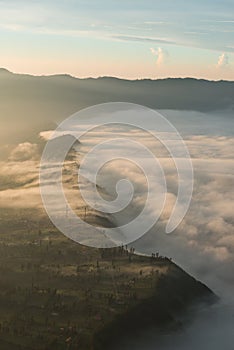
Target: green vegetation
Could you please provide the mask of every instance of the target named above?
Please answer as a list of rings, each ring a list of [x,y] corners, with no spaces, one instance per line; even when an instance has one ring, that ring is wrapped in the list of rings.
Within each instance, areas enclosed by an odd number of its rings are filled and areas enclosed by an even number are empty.
[[[209,290],[186,274],[170,261],[156,254],[151,257],[135,255],[133,247],[126,251],[126,247],[104,250],[93,249],[81,246],[67,239],[55,229],[46,217],[37,211],[5,209],[1,211],[0,230],[0,342],[2,350],[29,349],[37,350],[56,349],[82,349],[86,350],[104,348],[119,335],[124,334],[123,324],[128,332],[127,323],[138,324],[137,315],[147,325],[153,323],[163,326],[167,323],[176,324],[173,313],[184,307],[195,298],[212,294]],[[173,289],[167,285],[168,281],[173,284]],[[150,310],[155,313],[157,317],[152,317]],[[172,282],[175,277],[178,283]],[[173,305],[167,301],[173,300]]]

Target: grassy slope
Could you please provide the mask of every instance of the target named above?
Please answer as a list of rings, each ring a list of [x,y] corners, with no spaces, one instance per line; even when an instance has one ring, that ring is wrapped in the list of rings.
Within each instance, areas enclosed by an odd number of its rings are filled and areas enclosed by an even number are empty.
[[[164,328],[167,325],[177,326],[177,312],[183,310],[197,300],[212,295],[211,291],[188,275],[167,259],[162,258],[154,259],[130,254],[122,249],[102,251],[81,246],[67,239],[56,231],[43,214],[35,211],[15,211],[10,210],[1,210],[0,231],[0,334],[1,350],[9,350],[82,349],[86,350],[110,348],[111,341],[120,335],[124,335],[136,329],[138,324],[145,327],[154,324]]]

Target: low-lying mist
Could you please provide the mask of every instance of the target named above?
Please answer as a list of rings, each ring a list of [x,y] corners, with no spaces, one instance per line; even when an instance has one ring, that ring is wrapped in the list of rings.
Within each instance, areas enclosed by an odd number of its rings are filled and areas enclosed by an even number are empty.
[[[204,349],[215,350],[232,350],[234,341],[234,257],[234,218],[233,214],[234,192],[234,162],[233,157],[234,135],[234,121],[232,115],[220,112],[216,114],[201,114],[190,112],[183,112],[165,111],[166,115],[174,124],[183,136],[189,149],[192,158],[194,169],[194,189],[192,201],[188,212],[183,221],[173,234],[168,235],[164,234],[165,224],[163,218],[167,221],[168,215],[162,216],[156,227],[134,244],[135,248],[142,253],[151,254],[153,250],[158,251],[163,255],[172,257],[174,261],[188,272],[209,286],[220,298],[220,302],[208,308],[203,306],[197,307],[197,312],[183,330],[158,336],[154,329],[146,331],[140,338],[131,339],[128,344],[121,344],[115,349],[122,349],[151,350],[155,349],[166,350]],[[173,177],[166,180],[174,182]],[[172,183],[170,187],[174,195]]]
[[[194,171],[194,190],[191,204],[187,214],[177,229],[169,235],[165,234],[165,227],[176,199],[178,186],[176,170],[172,160],[161,144],[155,144],[149,135],[142,135],[128,130],[129,135],[140,140],[156,154],[165,172],[168,190],[166,198],[166,204],[158,222],[149,232],[140,239],[132,243],[136,251],[145,254],[159,253],[164,256],[172,257],[173,261],[199,280],[206,284],[221,298],[219,303],[208,308],[198,308],[195,318],[184,330],[160,336],[156,335],[154,330],[149,330],[140,338],[131,340],[125,349],[148,350],[155,349],[166,350],[189,349],[232,350],[234,342],[234,273],[234,218],[233,214],[234,192],[234,161],[233,157],[234,141],[234,119],[231,113],[224,111],[209,113],[170,111],[162,111],[163,115],[171,121],[183,137],[191,155]],[[37,143],[25,142],[10,148],[5,145],[6,159],[1,161],[0,185],[1,183],[0,207],[38,207],[42,207],[38,186],[38,173],[41,145],[41,141]],[[98,185],[112,196],[116,197],[116,190],[115,185],[119,179],[126,178],[130,180],[134,187],[134,196],[131,204],[120,213],[112,215],[113,221],[121,225],[138,215],[144,205],[147,189],[147,184],[141,171],[133,164],[128,164],[120,159],[106,165],[98,177]],[[121,130],[117,132],[111,129],[93,132],[85,137],[77,148],[80,157],[88,151],[92,146],[101,141],[112,132],[117,137],[126,135],[126,131]],[[155,215],[157,209],[157,197],[149,210],[148,215]],[[42,130],[41,137],[47,138],[49,133]],[[139,158],[142,154],[136,154],[135,159]],[[118,349],[124,349],[123,343]],[[111,153],[111,148],[104,151]]]

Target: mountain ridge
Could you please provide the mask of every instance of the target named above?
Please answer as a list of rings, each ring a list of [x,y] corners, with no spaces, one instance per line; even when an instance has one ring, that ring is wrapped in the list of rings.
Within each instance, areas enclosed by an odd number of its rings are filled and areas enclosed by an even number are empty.
[[[177,77],[155,78],[137,78],[131,79],[114,76],[105,75],[96,77],[89,76],[85,77],[74,76],[74,75],[67,73],[44,74],[38,74],[22,73],[10,71],[9,69],[2,67],[0,67],[0,74],[2,73],[6,73],[18,76],[26,76],[38,78],[52,78],[61,77],[70,78],[82,81],[85,80],[95,80],[110,79],[131,82],[140,82],[144,81],[149,82],[172,81],[184,81],[186,80],[202,82],[220,83],[221,82],[234,84],[234,80],[226,80],[222,79],[216,80],[201,78],[192,77],[188,76],[184,77]]]
[[[0,138],[3,143],[18,143],[26,139],[35,141],[36,135],[43,130],[50,130],[51,125],[56,125],[69,116],[83,109],[94,105],[113,102],[126,102],[145,106],[157,110],[173,110],[207,112],[226,110],[234,111],[234,82],[224,81],[209,81],[190,78],[180,78],[153,80],[124,80],[119,78],[107,77],[80,79],[68,75],[36,76],[12,73],[4,69],[0,69],[0,114],[2,122],[2,130],[0,130]],[[12,127],[9,141],[9,131],[7,126],[10,121]]]

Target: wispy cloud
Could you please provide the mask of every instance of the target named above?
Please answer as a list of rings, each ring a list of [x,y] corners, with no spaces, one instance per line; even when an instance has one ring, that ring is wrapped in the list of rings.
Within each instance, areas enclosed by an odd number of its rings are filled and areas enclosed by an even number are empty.
[[[180,44],[175,41],[169,39],[153,37],[145,36],[124,35],[112,35],[112,38],[124,41],[131,41],[144,42],[148,42],[162,44],[170,44],[177,45]]]
[[[117,34],[109,35],[108,33],[108,38],[111,39],[122,41],[132,42],[136,42],[149,43],[161,45],[171,45],[184,47],[204,49],[214,51],[219,51],[224,50],[228,52],[233,53],[234,51],[234,47],[230,46],[231,45],[224,46],[223,44],[216,47],[213,46],[215,45],[199,42],[190,41],[182,39],[177,40],[163,37],[164,38],[160,38],[151,36],[128,35]],[[206,34],[205,32],[203,33],[198,33],[201,34]]]
[[[200,20],[200,22],[211,23],[234,23],[234,20],[216,20],[214,19],[210,20],[206,19],[204,20]]]
[[[168,22],[164,21],[145,21],[144,24],[149,25],[161,25],[168,24]]]
[[[221,68],[227,67],[229,64],[229,57],[226,53],[223,53],[219,56],[218,63],[216,64],[216,68],[220,69]]]
[[[168,60],[169,56],[168,52],[166,50],[159,47],[156,51],[154,48],[150,48],[151,53],[155,56],[156,56],[156,64],[159,66],[163,65]]]

